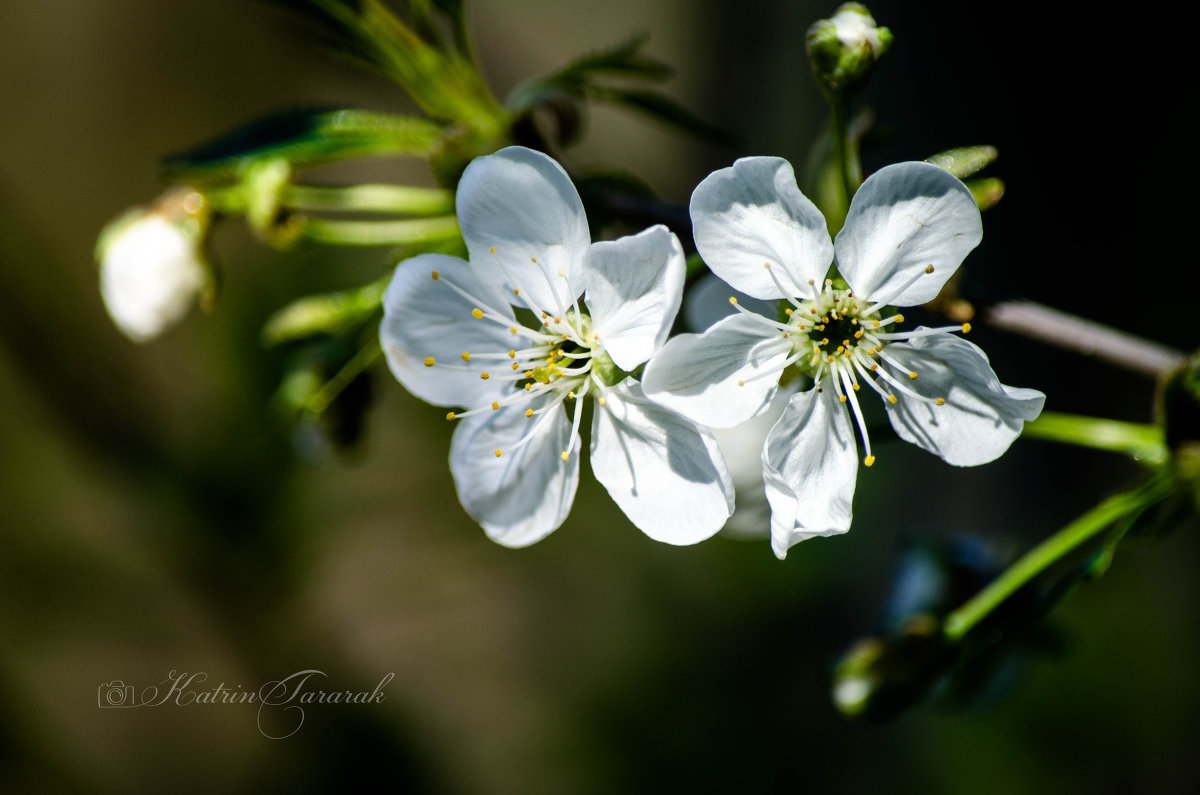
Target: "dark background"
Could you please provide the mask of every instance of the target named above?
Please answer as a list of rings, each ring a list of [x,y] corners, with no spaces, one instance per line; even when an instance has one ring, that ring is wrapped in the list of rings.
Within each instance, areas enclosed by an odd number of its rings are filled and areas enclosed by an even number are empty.
[[[158,193],[157,159],[273,109],[321,103],[409,109],[391,86],[318,53],[295,27],[251,2],[54,1],[0,6],[0,685],[0,789],[98,791],[316,789],[374,780],[432,792],[794,791],[1026,792],[1036,790],[1177,792],[1191,789],[1200,727],[1195,528],[1120,556],[1108,576],[1072,595],[1053,616],[1046,648],[988,697],[964,710],[932,705],[884,723],[847,723],[829,704],[829,668],[848,644],[875,630],[888,581],[905,541],[971,534],[1025,548],[1138,474],[1130,461],[1025,439],[991,466],[958,471],[907,445],[889,445],[860,480],[852,532],[798,546],[782,564],[763,542],[712,541],[685,550],[654,544],[628,525],[595,484],[584,483],[572,518],[546,541],[518,553],[492,545],[457,505],[445,461],[450,429],[432,409],[381,377],[363,448],[298,466],[270,402],[280,363],[257,342],[262,320],[289,298],[375,279],[392,265],[384,252],[269,252],[235,223],[218,229],[213,248],[224,278],[220,305],[146,347],[126,342],[103,314],[91,252],[97,231],[122,209]],[[869,7],[897,38],[863,99],[878,114],[877,145],[863,154],[867,170],[964,144],[994,143],[1009,194],[985,219],[985,240],[965,266],[980,294],[1027,296],[1188,350],[1197,346],[1187,300],[1197,284],[1190,247],[1192,147],[1183,115],[1194,93],[1183,17],[1158,4],[1151,19],[1054,7],[878,2]],[[800,164],[826,119],[803,58],[803,30],[834,6],[771,0],[594,3],[480,0],[469,4],[482,62],[498,95],[586,50],[649,30],[651,52],[679,69],[670,90],[689,107],[743,136],[738,148],[700,144],[616,110],[597,111],[571,168],[619,165],[643,176],[666,198],[682,203],[702,176],[744,154],[778,154]],[[230,705],[100,710],[95,688],[116,679],[144,687],[183,670],[246,689],[309,667],[327,672],[327,690],[369,690],[391,672],[383,705],[313,706],[295,737],[269,741],[258,732],[252,707]],[[980,328],[975,335],[1005,383],[1043,389],[1048,409],[1149,421],[1155,385],[1095,361]],[[421,164],[373,161],[313,177],[430,183]]]

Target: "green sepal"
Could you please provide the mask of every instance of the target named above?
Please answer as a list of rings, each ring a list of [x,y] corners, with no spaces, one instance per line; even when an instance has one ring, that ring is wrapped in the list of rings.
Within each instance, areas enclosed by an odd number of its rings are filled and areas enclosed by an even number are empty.
[[[988,145],[980,145],[950,149],[927,158],[927,162],[939,166],[961,180],[978,173],[997,159],[998,151],[995,147]]]
[[[322,334],[336,337],[346,334],[359,327],[379,311],[383,293],[391,277],[390,273],[387,277],[354,290],[343,291],[307,296],[296,300],[273,314],[264,325],[261,335],[263,344],[268,348]]]

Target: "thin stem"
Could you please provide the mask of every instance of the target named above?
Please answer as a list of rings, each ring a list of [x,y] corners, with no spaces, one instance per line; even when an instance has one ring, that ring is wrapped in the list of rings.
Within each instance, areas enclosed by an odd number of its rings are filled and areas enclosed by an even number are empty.
[[[966,603],[947,616],[943,626],[944,637],[951,642],[960,640],[1006,600],[1037,576],[1119,520],[1134,516],[1166,496],[1170,482],[1168,478],[1157,477],[1140,488],[1111,496],[1032,549]]]
[[[343,187],[294,185],[287,188],[282,199],[285,207],[305,211],[362,212],[425,216],[446,214],[454,212],[454,194],[448,190],[383,184],[361,184]]]
[[[1022,436],[1066,443],[1101,450],[1124,453],[1139,461],[1154,465],[1162,464],[1167,459],[1167,451],[1161,429],[1154,425],[1123,422],[1114,420],[1051,412],[1043,412],[1037,419],[1026,423],[1022,432]]]
[[[1151,341],[1031,301],[1019,300],[998,303],[985,310],[984,318],[990,325],[1085,355],[1094,356],[1128,370],[1155,377],[1161,377],[1183,366],[1187,355],[1176,349]]]
[[[835,216],[827,219],[831,236],[839,231],[843,223],[850,201],[857,189],[858,181],[856,176],[859,171],[849,133],[849,107],[845,99],[839,95],[826,95],[831,111],[831,125],[830,132],[832,149],[831,154],[839,174],[842,193]]]
[[[450,215],[424,219],[385,221],[354,221],[308,218],[299,235],[304,239],[314,243],[334,245],[374,246],[396,245],[452,239],[459,236],[460,232],[456,216]]]
[[[354,379],[372,365],[382,354],[382,348],[379,340],[376,336],[362,349],[311,397],[305,404],[305,410],[313,414],[321,414],[345,389]]]

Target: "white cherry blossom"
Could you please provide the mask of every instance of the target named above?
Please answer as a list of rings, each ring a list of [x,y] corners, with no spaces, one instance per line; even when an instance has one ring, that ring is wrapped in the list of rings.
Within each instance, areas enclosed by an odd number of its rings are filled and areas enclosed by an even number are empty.
[[[904,316],[890,309],[930,302],[983,236],[979,210],[965,185],[942,169],[926,163],[903,163],[886,167],[865,181],[853,199],[842,231],[831,242],[822,214],[798,189],[791,165],[780,158],[752,157],[709,175],[694,191],[690,207],[697,247],[712,271],[734,288],[754,298],[781,301],[785,311],[772,318],[735,305],[739,311],[704,332],[672,338],[647,366],[643,381],[647,396],[705,426],[732,427],[768,410],[785,372],[808,376],[814,386],[794,394],[762,447],[762,467],[771,512],[772,547],[780,559],[799,540],[848,531],[858,467],[854,427],[858,429],[866,467],[875,461],[860,400],[861,388],[877,393],[897,434],[956,466],[972,466],[992,461],[1006,450],[1028,420],[1038,417],[1045,399],[1041,392],[1001,385],[980,348],[953,334],[969,332],[969,324],[899,331]]]
[[[662,225],[613,241],[592,243],[582,203],[565,171],[546,154],[512,146],[470,163],[458,187],[457,210],[469,260],[428,253],[400,263],[385,294],[381,342],[392,372],[409,391],[432,404],[455,408],[446,417],[459,423],[451,444],[450,465],[461,503],[495,541],[514,548],[533,544],[560,526],[570,510],[579,480],[580,432],[586,398],[593,401],[590,461],[592,472],[634,524],[653,539],[673,544],[693,544],[716,533],[733,510],[733,486],[711,432],[646,398],[633,372],[663,344],[681,302],[685,264],[680,242]]]

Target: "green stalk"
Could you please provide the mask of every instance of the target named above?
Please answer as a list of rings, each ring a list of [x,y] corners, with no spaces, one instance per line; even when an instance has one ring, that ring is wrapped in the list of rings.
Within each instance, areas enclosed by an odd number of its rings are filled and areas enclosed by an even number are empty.
[[[300,231],[300,237],[310,242],[329,245],[370,246],[400,245],[453,239],[460,235],[457,219],[453,214],[425,219],[414,219],[387,221],[355,221],[308,218]]]
[[[1139,461],[1152,465],[1163,464],[1167,458],[1167,451],[1161,429],[1154,425],[1123,422],[1114,420],[1051,412],[1043,412],[1037,419],[1025,424],[1022,436],[1037,438],[1101,450],[1124,453]]]
[[[450,190],[383,184],[361,184],[343,187],[292,185],[284,191],[283,206],[302,211],[359,212],[427,216],[454,213],[454,195]]]
[[[1111,496],[1032,549],[977,594],[956,610],[947,616],[943,625],[943,634],[948,641],[953,642],[960,640],[1016,592],[1050,567],[1078,549],[1117,521],[1131,518],[1166,496],[1170,482],[1168,478],[1157,477],[1141,487]]]

